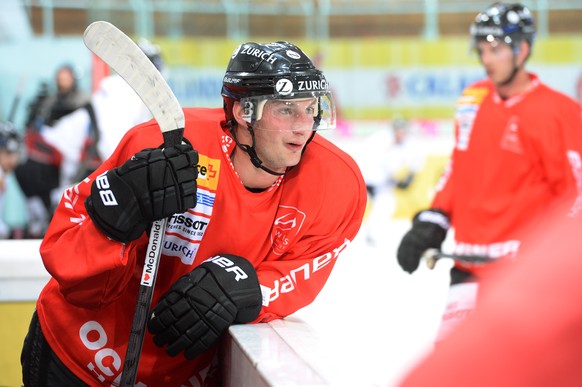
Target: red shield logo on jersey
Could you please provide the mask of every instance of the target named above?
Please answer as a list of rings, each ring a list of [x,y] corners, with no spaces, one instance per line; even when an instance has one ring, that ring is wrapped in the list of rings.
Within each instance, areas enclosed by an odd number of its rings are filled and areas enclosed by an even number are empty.
[[[288,206],[280,205],[272,228],[271,237],[273,252],[278,255],[282,255],[289,246],[291,241],[295,238],[302,226],[306,217],[305,213],[292,206]]]
[[[523,154],[523,147],[520,139],[519,128],[519,118],[516,116],[512,116],[509,120],[506,126],[501,142],[501,148],[514,153],[519,154]]]

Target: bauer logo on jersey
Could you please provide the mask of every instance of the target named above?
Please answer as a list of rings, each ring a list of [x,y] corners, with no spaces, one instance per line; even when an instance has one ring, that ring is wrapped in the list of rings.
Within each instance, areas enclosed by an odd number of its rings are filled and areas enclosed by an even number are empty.
[[[201,187],[206,188],[215,192],[217,188],[220,168],[220,160],[211,158],[205,155],[199,155],[199,162],[197,166],[198,170],[198,176],[197,183],[199,188]]]
[[[305,213],[292,206],[288,206],[280,205],[278,209],[271,233],[272,248],[274,253],[277,255],[282,255],[299,232],[304,222],[306,217]]]

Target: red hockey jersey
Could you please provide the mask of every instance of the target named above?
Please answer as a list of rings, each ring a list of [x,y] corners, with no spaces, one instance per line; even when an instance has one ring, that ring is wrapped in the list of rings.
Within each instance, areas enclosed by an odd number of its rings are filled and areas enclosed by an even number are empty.
[[[358,167],[351,157],[317,134],[309,144],[300,163],[269,189],[260,193],[249,192],[242,184],[229,159],[236,144],[219,123],[225,118],[222,109],[186,109],[185,136],[199,153],[197,205],[186,212],[172,216],[168,222],[152,305],[156,305],[161,295],[180,277],[208,258],[221,253],[240,255],[251,261],[257,269],[263,295],[263,308],[256,322],[265,322],[286,316],[311,303],[323,287],[338,257],[354,238],[361,224],[366,203],[365,185]],[[147,235],[126,245],[110,240],[99,231],[88,217],[84,205],[94,178],[105,171],[120,165],[142,148],[159,146],[163,140],[157,124],[151,121],[129,131],[110,158],[88,179],[65,192],[41,246],[43,262],[53,277],[41,293],[37,306],[41,326],[49,344],[66,366],[90,385],[115,385],[119,382],[148,241]],[[170,357],[153,343],[151,334],[146,333],[136,383],[145,386],[199,386],[204,384],[215,351],[210,351],[189,362],[181,355]]]
[[[580,209],[582,188],[582,120],[580,106],[572,99],[542,84],[534,74],[530,74],[534,87],[522,94],[503,101],[495,91],[493,84],[488,80],[480,81],[468,87],[458,101],[455,118],[456,143],[449,165],[438,185],[432,207],[442,209],[450,215],[455,234],[455,253],[461,255],[484,255],[495,258],[515,255],[522,243],[522,238],[528,228],[558,200],[571,200],[570,210],[576,212]],[[476,275],[488,265],[456,264]]]
[[[581,215],[575,218],[543,219],[544,227],[526,239],[527,247],[520,250],[520,259],[500,265],[483,276],[480,287],[479,307],[411,370],[398,386],[403,387],[434,387],[463,386],[480,387],[503,386],[521,387],[544,386],[582,386],[580,363],[582,356],[582,309],[579,301],[582,294],[582,270],[580,230],[582,226]]]

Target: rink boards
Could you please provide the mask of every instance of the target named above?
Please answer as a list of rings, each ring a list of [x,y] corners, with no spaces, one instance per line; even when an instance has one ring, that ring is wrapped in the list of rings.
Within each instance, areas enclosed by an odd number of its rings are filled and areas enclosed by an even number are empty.
[[[307,324],[296,317],[265,324],[232,326],[223,347],[225,386],[240,386],[243,380],[245,385],[260,386],[298,385],[325,386],[330,385],[320,373],[309,363],[316,361],[317,335]],[[20,352],[35,305],[35,301],[43,287],[49,279],[49,275],[42,264],[38,251],[40,240],[0,240],[0,317],[0,339],[3,349],[0,353],[0,386],[21,386]]]

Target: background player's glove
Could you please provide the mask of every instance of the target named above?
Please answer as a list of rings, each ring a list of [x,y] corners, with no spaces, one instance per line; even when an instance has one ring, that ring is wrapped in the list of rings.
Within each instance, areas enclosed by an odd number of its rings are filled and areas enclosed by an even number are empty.
[[[154,335],[154,343],[161,347],[167,344],[166,352],[172,357],[183,351],[186,359],[192,359],[209,349],[226,331],[232,323],[247,323],[255,320],[261,311],[262,299],[260,287],[255,269],[249,261],[239,256],[224,254],[212,258],[204,262],[188,274],[178,279],[161,299],[154,309],[148,325],[148,331]]]
[[[198,172],[195,166],[198,162],[198,153],[188,144],[182,144],[164,149],[145,149],[137,153],[120,167],[112,169],[97,177],[91,186],[91,193],[84,203],[91,219],[104,234],[113,239],[125,243],[140,237],[151,222],[185,211],[196,205],[197,178]]]
[[[436,209],[429,209],[417,213],[413,218],[412,227],[403,237],[397,251],[397,258],[401,268],[409,273],[414,272],[418,267],[422,256],[425,251],[430,248],[434,248],[439,249],[446,236],[447,231],[449,227],[449,218],[443,211]]]
[[[395,181],[395,187],[398,189],[404,190],[408,188],[412,182],[414,177],[414,174],[412,173],[408,173],[407,176],[399,180]]]

